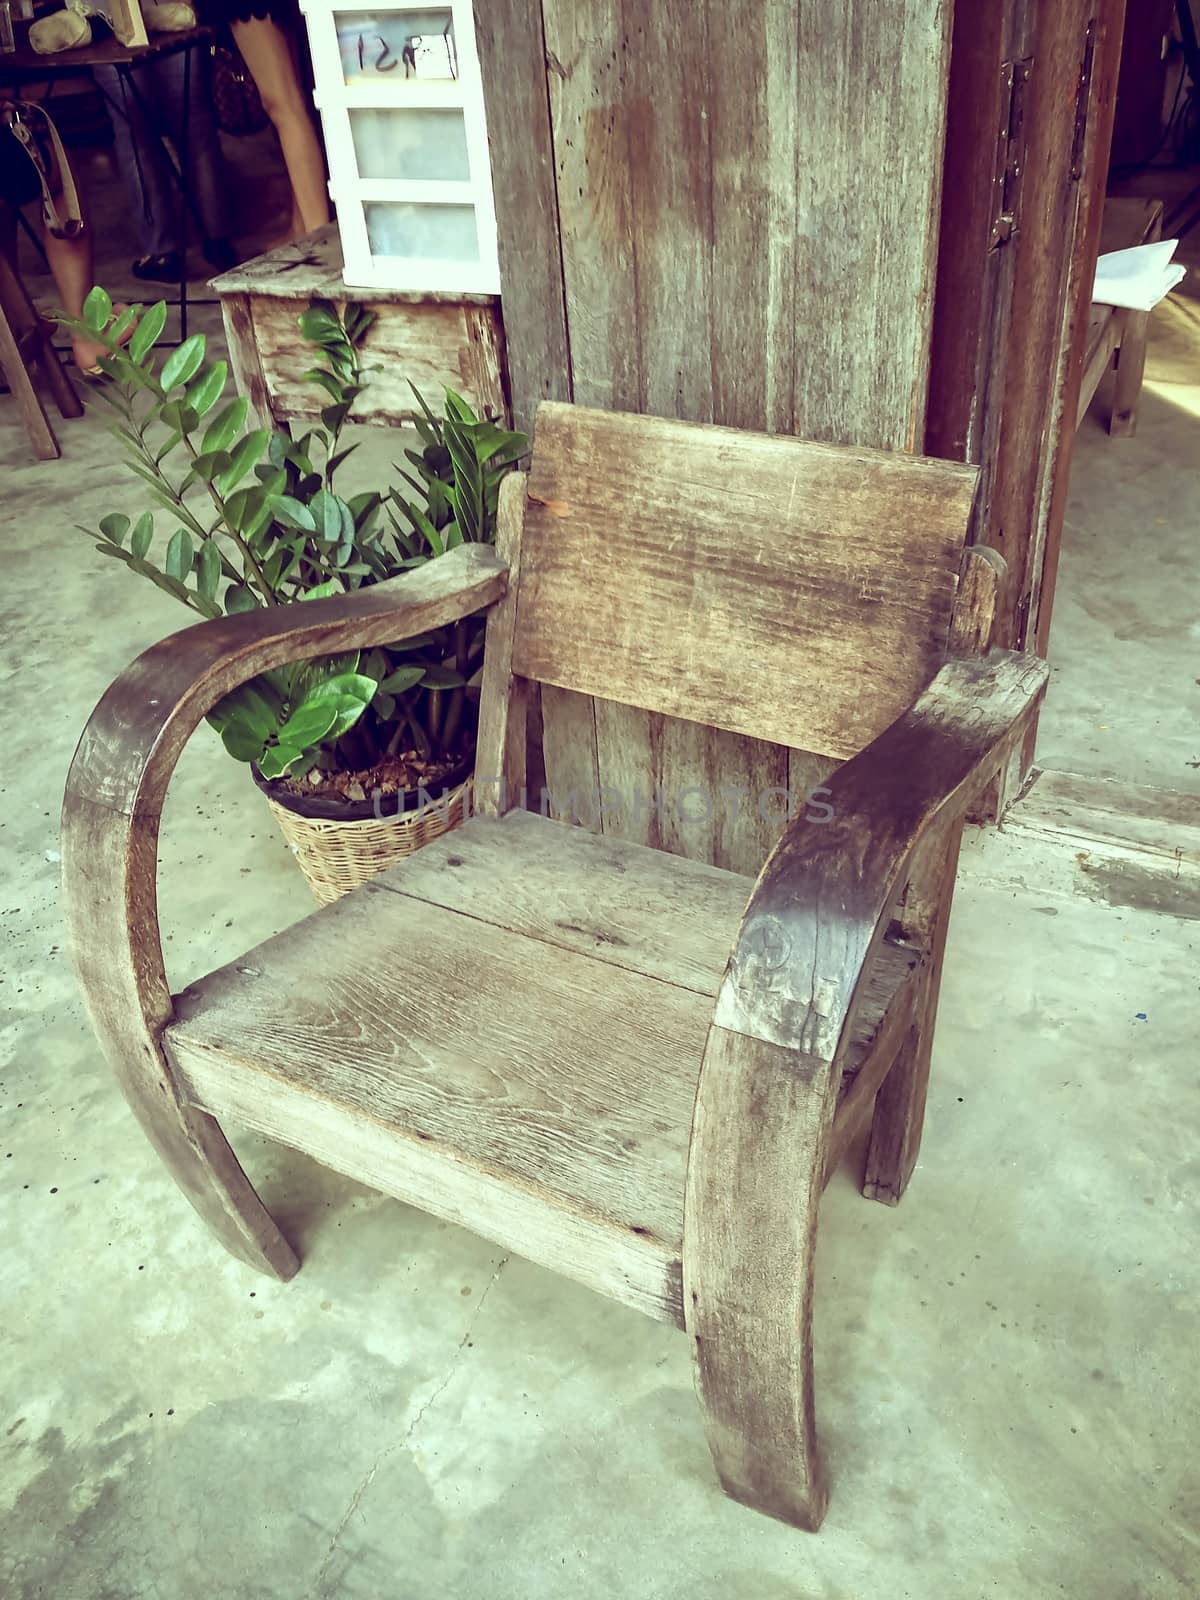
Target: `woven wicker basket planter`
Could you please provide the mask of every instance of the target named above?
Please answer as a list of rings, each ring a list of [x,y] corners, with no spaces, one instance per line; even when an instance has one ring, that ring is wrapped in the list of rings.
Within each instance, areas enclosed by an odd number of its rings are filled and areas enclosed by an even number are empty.
[[[325,906],[462,823],[465,814],[471,781],[469,777],[422,806],[397,814],[346,819],[303,815],[272,794],[269,786],[254,774],[287,844],[297,860],[318,903]]]

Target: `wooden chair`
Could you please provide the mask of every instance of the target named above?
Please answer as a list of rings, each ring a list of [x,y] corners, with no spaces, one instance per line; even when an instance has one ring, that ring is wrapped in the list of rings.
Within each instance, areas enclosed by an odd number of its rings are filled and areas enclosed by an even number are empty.
[[[81,417],[84,408],[53,347],[49,325],[39,316],[13,263],[0,250],[0,370],[14,395],[33,455],[42,461],[60,457],[61,450],[34,381],[38,375],[64,418]]]
[[[709,1441],[724,1488],[739,1500],[808,1529],[819,1525],[826,1500],[814,1429],[811,1300],[819,1195],[850,1139],[870,1119],[864,1194],[894,1204],[917,1160],[942,953],[963,819],[1025,733],[1046,680],[1042,661],[986,649],[999,572],[995,558],[961,548],[976,474],[959,465],[550,404],[540,407],[530,473],[504,482],[497,551],[474,545],[355,595],[202,623],[152,647],[109,688],[86,729],[67,784],[64,857],[75,953],[94,1022],[133,1108],[192,1204],[231,1252],[284,1279],[298,1262],[225,1143],[222,1119],[254,1129],[689,1332]],[[172,998],[164,974],[156,917],[156,838],[165,787],[186,739],[219,697],[254,674],[300,657],[398,640],[490,605],[477,756],[477,815],[400,866]],[[849,759],[787,826],[757,881],[521,810],[528,690],[538,681]]]

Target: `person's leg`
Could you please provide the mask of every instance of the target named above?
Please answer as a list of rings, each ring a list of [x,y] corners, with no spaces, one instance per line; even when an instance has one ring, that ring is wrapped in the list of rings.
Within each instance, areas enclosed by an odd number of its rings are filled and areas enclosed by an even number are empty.
[[[294,217],[297,212],[302,232],[309,232],[329,222],[330,212],[322,150],[312,119],[308,97],[300,85],[287,36],[273,20],[256,18],[231,24],[234,38],[258,89],[263,105],[277,131],[294,196]]]
[[[82,318],[84,300],[93,284],[93,268],[90,236],[87,231],[73,238],[57,238],[46,229],[43,234],[44,247],[63,311],[73,319]],[[105,352],[105,346],[73,334],[72,345],[75,364],[82,371],[90,371]]]
[[[228,241],[229,226],[227,196],[229,187],[205,70],[207,53],[195,48],[191,51],[190,78],[184,51],[154,62],[147,70],[155,113],[163,119],[176,150],[187,149],[187,180],[191,214],[200,225],[206,245]],[[181,136],[185,111],[188,119],[186,142]]]
[[[113,67],[97,66],[92,70],[104,97],[113,132],[115,153],[128,193],[142,260],[171,255],[179,249],[178,214],[171,177],[159,139],[149,126],[138,97]],[[143,101],[154,107],[155,86],[146,67],[137,68],[137,87]]]

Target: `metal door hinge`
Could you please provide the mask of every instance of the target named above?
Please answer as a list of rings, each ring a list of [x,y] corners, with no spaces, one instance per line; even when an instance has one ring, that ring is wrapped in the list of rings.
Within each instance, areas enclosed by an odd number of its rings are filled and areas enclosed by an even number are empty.
[[[1000,123],[997,137],[996,158],[993,182],[993,213],[988,249],[994,249],[1009,241],[1019,230],[1021,189],[1025,162],[1024,94],[1033,66],[1033,57],[1017,61],[1007,61],[1001,64]]]

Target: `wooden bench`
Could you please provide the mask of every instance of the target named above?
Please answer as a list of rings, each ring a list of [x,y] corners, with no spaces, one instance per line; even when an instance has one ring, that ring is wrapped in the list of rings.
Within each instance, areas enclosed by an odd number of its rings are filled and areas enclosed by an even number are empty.
[[[814,1425],[811,1306],[818,1205],[826,1179],[860,1128],[871,1125],[863,1193],[894,1204],[917,1161],[943,951],[963,819],[1026,732],[1047,679],[1044,662],[988,648],[1001,564],[963,543],[977,472],[955,464],[547,404],[539,410],[530,472],[503,483],[497,550],[468,545],[400,578],[343,597],[205,622],[151,648],[113,684],[90,719],[70,773],[64,816],[65,875],[75,955],[95,1026],[133,1109],[194,1207],[234,1255],[284,1279],[298,1261],[226,1144],[221,1121],[238,1122],[688,1332],[712,1455],[729,1494],[807,1529],[820,1523],[826,1496]],[[477,816],[399,866],[172,998],[163,969],[156,910],[156,840],[165,787],[186,740],[217,700],[253,675],[297,658],[402,639],[490,605],[477,752]],[[523,810],[526,703],[539,682],[845,759],[820,792],[796,801],[758,881]]]
[[[1148,314],[1129,309],[1095,304],[1090,307],[1085,346],[1083,371],[1076,422],[1081,423],[1105,374],[1115,362],[1117,377],[1108,430],[1112,436],[1129,436],[1134,433],[1145,362]],[[1161,200],[1110,197],[1105,202],[1099,253],[1103,254],[1156,241],[1161,237],[1163,208]]]

